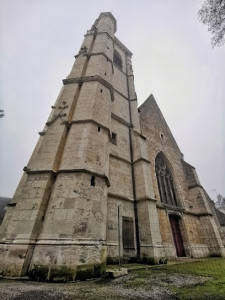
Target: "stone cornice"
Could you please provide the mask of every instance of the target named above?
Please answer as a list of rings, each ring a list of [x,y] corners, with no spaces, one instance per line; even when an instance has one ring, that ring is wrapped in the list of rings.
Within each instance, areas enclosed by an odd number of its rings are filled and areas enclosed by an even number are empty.
[[[151,162],[149,160],[142,157],[141,157],[137,159],[132,163],[134,164],[142,161],[145,162],[149,164],[151,164]]]
[[[183,212],[186,210],[183,208],[178,206],[174,206],[162,203],[158,203],[156,204],[157,208],[168,210],[171,212],[171,211],[178,212]]]
[[[97,81],[104,85],[104,86],[110,90],[111,98],[112,101],[114,101],[114,91],[112,85],[105,80],[101,77],[98,75],[93,76],[80,77],[72,78],[68,78],[63,80],[63,83],[64,85],[69,84],[77,83],[81,85],[85,82],[88,82]]]
[[[148,139],[147,138],[147,137],[143,135],[143,134],[139,132],[134,129],[133,128],[133,132],[143,139],[144,140]]]
[[[121,50],[128,54],[129,57],[132,57],[133,54],[132,53],[117,37],[114,37],[114,38],[107,33],[109,32],[105,32],[101,31],[103,32],[96,32],[96,35],[105,34],[118,46]],[[86,34],[85,35],[85,36],[92,35],[93,35],[93,32],[89,31],[91,32],[89,32]]]
[[[153,198],[147,196],[145,197],[136,198],[138,199],[136,200],[138,204],[138,202],[148,201],[153,202],[157,202],[157,200]]]
[[[114,37],[114,43],[121,49],[126,53],[128,53],[126,54],[130,57],[132,57],[132,53],[120,40],[116,37]]]
[[[61,169],[56,172],[59,173],[75,173],[79,172],[86,173],[100,177],[105,179],[107,186],[110,187],[110,182],[108,176],[105,174],[92,169],[86,168],[88,167],[82,168],[81,168],[77,167],[79,168],[67,169]]]
[[[129,123],[115,114],[113,113],[111,113],[111,117],[116,120],[120,123],[130,128],[131,128],[134,126],[130,123]]]
[[[23,168],[23,172],[24,170],[27,174],[31,175],[29,174],[44,174],[49,173],[53,175],[55,175],[57,172],[51,169],[45,169],[35,170],[31,169],[26,166]]]
[[[170,213],[174,211],[174,212],[178,212],[188,215],[190,215],[198,217],[213,216],[213,214],[208,212],[195,213],[195,212],[188,211],[181,207],[172,206],[160,203],[158,203],[156,204],[157,208],[166,210],[170,212]]]
[[[117,155],[112,153],[110,153],[110,157],[120,160],[129,164],[131,164],[133,163],[132,162]],[[142,161],[146,163],[150,164],[152,163],[148,160],[144,158],[141,157],[139,158],[133,162],[134,165],[135,164]]]
[[[74,78],[70,78],[64,79],[63,80],[64,85],[68,84],[79,83],[77,84],[82,84],[83,82],[94,81],[98,81],[102,83],[104,85],[110,90],[111,96],[112,101],[114,101],[115,97],[114,96],[114,92],[118,93],[121,96],[128,101],[133,101],[137,100],[136,98],[134,99],[129,100],[127,96],[126,96],[116,89],[109,83],[106,81],[101,77],[97,75],[93,76],[81,77]]]
[[[86,53],[82,54],[84,53],[80,53],[76,55],[75,54],[75,58],[76,58],[81,55],[86,56],[89,58],[92,56],[96,56],[101,55],[103,56],[111,63],[113,72],[114,74],[114,69],[115,67],[127,77],[133,76],[134,78],[134,75],[129,75],[127,74],[120,68],[115,64],[114,63],[104,52],[95,52],[97,53],[92,53],[88,54]]]
[[[100,177],[105,179],[107,186],[110,187],[110,182],[107,175],[105,174],[92,169],[84,168],[77,168],[65,169],[61,169],[57,171],[53,171],[52,169],[49,169],[33,170],[26,167],[25,166],[23,170],[28,174],[44,174],[49,173],[55,175],[57,175],[61,173],[76,173],[81,172],[86,173]]]
[[[103,125],[100,123],[92,119],[83,119],[81,120],[74,120],[69,123],[69,126],[73,124],[91,123],[95,124],[95,125],[99,126],[104,129],[108,132],[109,140],[111,139],[111,133],[109,128],[104,125]]]
[[[198,217],[213,216],[213,214],[208,212],[196,213],[188,211],[184,211],[185,214],[190,215],[197,216]]]
[[[188,186],[189,191],[190,189],[199,188],[203,189],[203,187],[199,184],[193,184],[195,185]]]
[[[113,193],[108,193],[108,197],[119,199],[132,202],[135,200],[133,198],[127,197],[119,194]]]
[[[71,239],[70,237],[68,238],[60,238],[60,237],[56,239],[54,238],[44,238],[32,239],[28,239],[20,238],[22,239],[17,238],[12,240],[12,239],[2,242],[0,242],[0,244],[13,244],[11,243],[18,245],[55,245],[60,246],[73,245],[92,246],[100,246],[98,245],[104,246],[106,245],[106,241],[104,240],[99,241],[95,239]]]
[[[132,162],[119,156],[115,154],[111,153],[108,155],[113,158],[117,159],[124,162],[128,164],[132,164],[130,163]]]
[[[116,89],[114,87],[114,91],[120,95],[121,96],[128,101],[130,101],[128,97],[123,94]]]

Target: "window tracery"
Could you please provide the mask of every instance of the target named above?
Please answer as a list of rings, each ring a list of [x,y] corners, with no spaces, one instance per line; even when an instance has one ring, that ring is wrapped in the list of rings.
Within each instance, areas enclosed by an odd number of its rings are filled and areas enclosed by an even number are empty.
[[[159,153],[156,158],[155,163],[155,169],[156,173],[157,181],[160,197],[162,203],[174,206],[178,206],[173,181],[172,175],[170,170],[162,153]]]

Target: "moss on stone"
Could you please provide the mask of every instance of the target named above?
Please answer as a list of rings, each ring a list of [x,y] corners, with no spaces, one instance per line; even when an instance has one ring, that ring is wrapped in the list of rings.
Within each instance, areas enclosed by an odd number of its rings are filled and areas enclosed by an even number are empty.
[[[112,257],[108,256],[107,259],[107,265],[116,264],[120,261],[119,260],[118,256]]]
[[[77,269],[76,276],[76,280],[83,280],[91,278],[95,277],[94,276],[94,269],[93,264],[81,264],[83,265],[78,265],[76,271]]]
[[[121,263],[125,264],[130,263],[137,263],[139,261],[137,257],[125,257],[121,258]],[[107,265],[116,264],[120,263],[119,262],[119,257],[117,256],[113,257],[107,257]]]
[[[48,277],[48,275],[49,267],[47,266],[38,265],[34,265],[28,272],[28,275],[30,279],[40,281],[46,281]]]
[[[91,278],[97,278],[101,276],[105,273],[106,269],[106,262],[101,262],[103,263],[99,263],[91,264],[93,263],[87,264],[78,265],[76,269],[76,280],[83,280]]]
[[[96,278],[101,276],[105,273],[106,269],[106,262],[102,262],[104,263],[95,263],[93,267],[94,267],[94,270],[93,277]]]
[[[141,259],[141,263],[145,264],[154,265],[158,263],[155,258],[146,256],[143,256]]]
[[[58,266],[52,265],[49,270],[48,280],[52,282],[65,282],[72,281],[75,279],[76,275],[76,266],[71,266],[69,267],[65,265],[56,265]]]
[[[97,278],[101,276],[105,273],[106,269],[106,262],[104,261],[100,263],[93,263],[69,266],[63,265],[52,265],[48,266],[36,265],[33,266],[28,273],[28,276],[33,280],[40,281],[61,282],[65,282],[77,280],[85,280],[91,278]]]

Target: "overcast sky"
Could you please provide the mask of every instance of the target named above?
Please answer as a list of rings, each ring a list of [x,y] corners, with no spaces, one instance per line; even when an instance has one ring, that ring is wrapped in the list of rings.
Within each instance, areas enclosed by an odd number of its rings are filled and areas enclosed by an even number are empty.
[[[196,167],[201,182],[211,197],[215,200],[217,192],[225,196],[225,46],[212,49],[207,27],[198,21],[197,14],[201,2],[197,0],[94,0],[0,0],[0,109],[5,109],[5,117],[0,120],[0,196],[12,197],[21,177],[23,168],[28,162],[39,136],[38,132],[42,130],[62,85],[62,81],[69,73],[86,31],[90,29],[100,12],[111,11],[117,20],[117,36],[133,54],[133,66],[135,78],[135,84],[139,106],[152,92],[187,162]]]

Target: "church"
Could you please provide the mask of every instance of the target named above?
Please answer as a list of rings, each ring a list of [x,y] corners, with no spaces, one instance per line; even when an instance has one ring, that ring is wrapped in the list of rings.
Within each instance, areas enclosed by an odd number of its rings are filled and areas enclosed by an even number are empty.
[[[225,230],[216,214],[216,210],[201,184],[194,167],[186,162],[152,94],[138,109],[130,51],[115,35],[117,24],[116,19],[109,11],[101,14],[85,35],[79,52],[75,57],[75,62],[68,77],[63,80],[63,86],[43,130],[39,133],[40,137],[22,177],[0,227],[0,273],[4,276],[23,276],[28,275],[31,279],[53,281],[65,281],[97,277],[104,273],[107,263],[118,261],[120,255],[125,260],[157,264],[165,260],[178,260],[184,257],[195,258],[215,256],[225,256]]]

